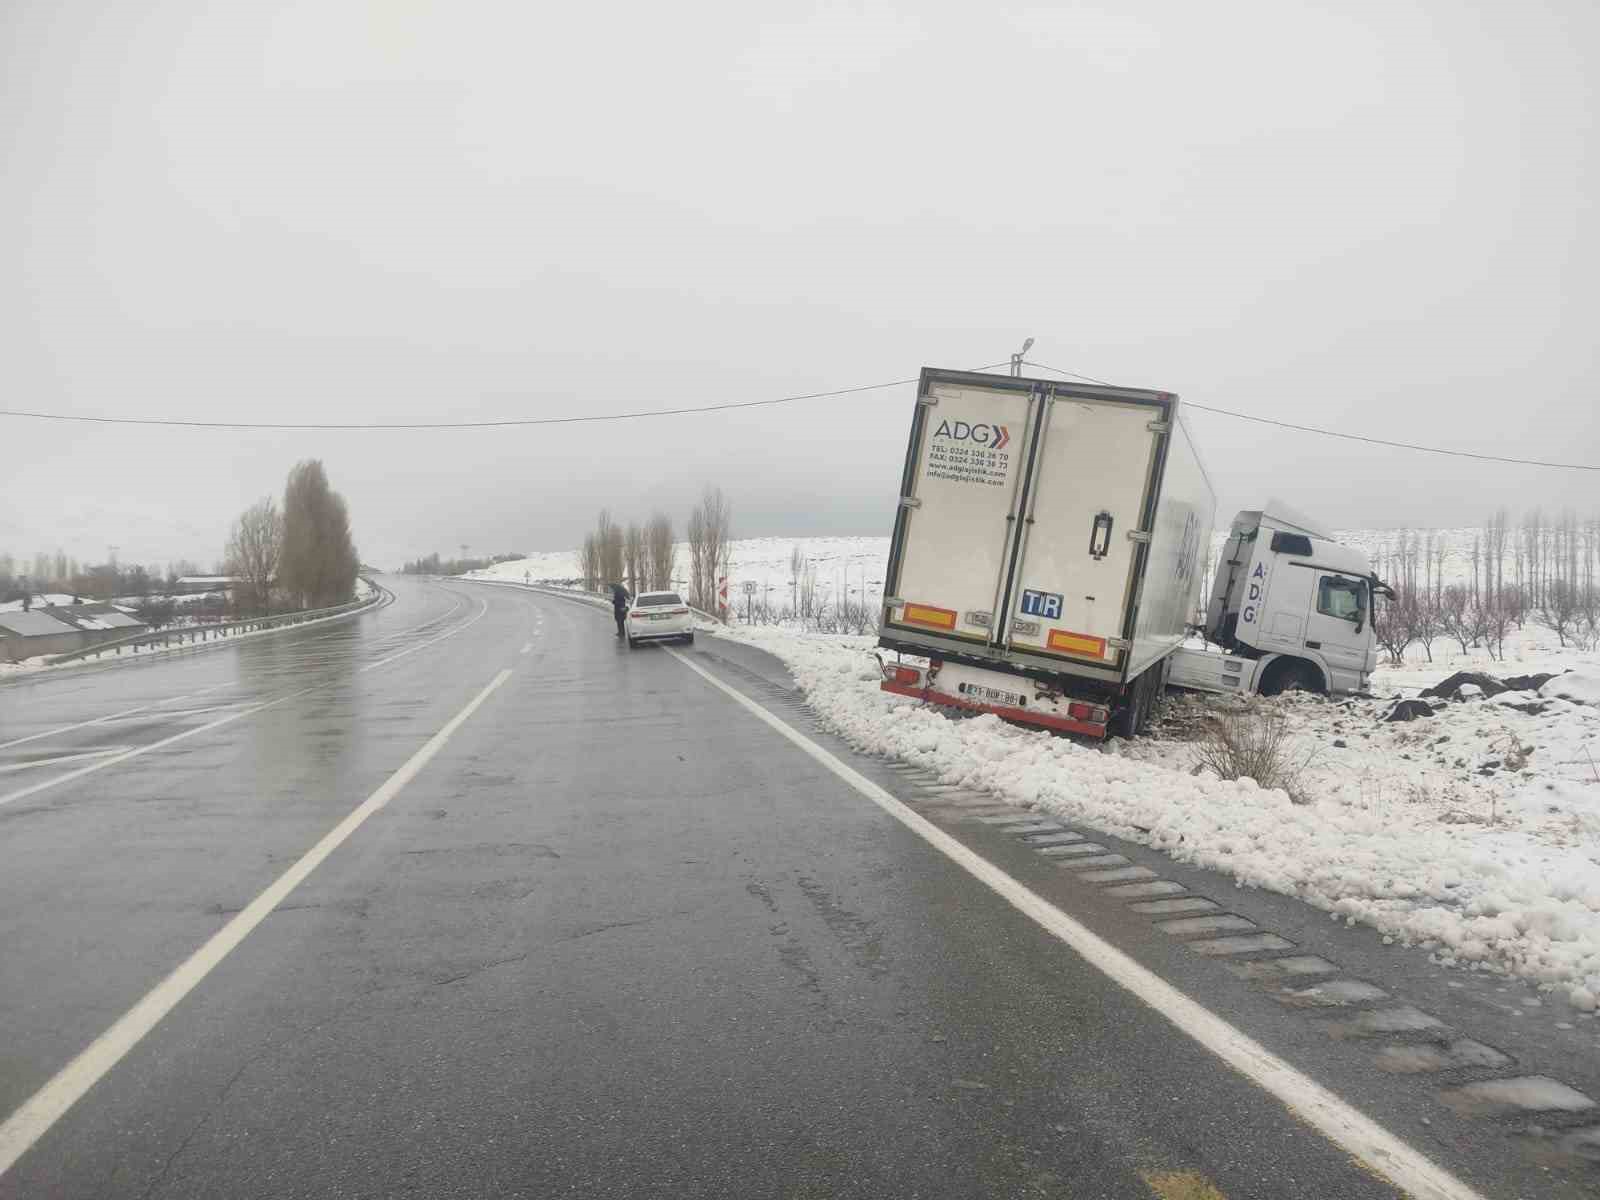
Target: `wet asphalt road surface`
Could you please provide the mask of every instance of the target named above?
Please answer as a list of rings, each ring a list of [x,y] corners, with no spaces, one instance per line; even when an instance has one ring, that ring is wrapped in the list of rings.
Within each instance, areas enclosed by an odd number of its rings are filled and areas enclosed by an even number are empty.
[[[397,602],[374,615],[185,656],[0,688],[0,831],[0,1118],[14,1111],[408,761],[504,670],[511,673],[389,802],[343,843],[0,1177],[0,1197],[946,1197],[1392,1197],[1399,1194],[661,649],[626,650],[602,614],[538,593],[389,578]],[[693,658],[761,699],[746,670],[703,645]],[[1505,1171],[1464,1151],[1462,1166],[1498,1189]]]

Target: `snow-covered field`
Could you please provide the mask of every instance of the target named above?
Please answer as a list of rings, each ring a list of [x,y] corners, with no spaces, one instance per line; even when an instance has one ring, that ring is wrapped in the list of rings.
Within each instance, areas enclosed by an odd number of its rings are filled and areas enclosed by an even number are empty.
[[[863,587],[869,596],[881,596],[889,539],[885,537],[808,537],[804,538],[763,538],[736,540],[731,545],[729,598],[743,602],[743,586],[746,581],[757,583],[758,595],[767,595],[773,608],[792,608],[790,556],[797,545],[815,569],[818,595],[831,604],[839,594],[860,597]],[[506,561],[469,574],[469,578],[500,579],[517,582],[569,582],[582,578],[577,552],[560,550],[531,555],[524,559]],[[687,544],[678,544],[676,576],[683,577],[688,573],[689,554]],[[688,587],[687,578],[677,579],[679,587]]]
[[[929,767],[948,781],[988,792],[1226,873],[1240,883],[1300,897],[1340,919],[1369,924],[1397,942],[1425,946],[1443,963],[1516,975],[1561,994],[1582,1014],[1600,1008],[1600,654],[1561,648],[1553,634],[1532,622],[1507,638],[1506,662],[1438,640],[1430,664],[1420,646],[1374,677],[1375,700],[1294,696],[1251,702],[1262,710],[1282,710],[1292,733],[1292,756],[1307,760],[1298,789],[1309,803],[1294,804],[1285,793],[1195,772],[1196,748],[1186,732],[1226,701],[1194,699],[1176,702],[1156,735],[1101,748],[1007,725],[992,717],[963,718],[879,691],[873,638],[826,635],[789,626],[730,626],[721,634],[766,648],[787,662],[822,720],[857,747]],[[888,538],[758,538],[734,543],[729,592],[737,600],[746,579],[770,590],[774,607],[788,607],[792,547],[816,562],[819,587],[830,600],[839,593],[881,595]],[[1497,676],[1574,671],[1534,692],[1436,702],[1435,716],[1407,723],[1383,722],[1396,697],[1411,696],[1460,669]],[[556,551],[478,573],[503,579],[572,580],[578,574],[575,554]],[[1446,545],[1445,579],[1454,582],[1470,574],[1473,529],[1435,532]],[[1350,530],[1335,536],[1380,558],[1394,551],[1399,532]]]

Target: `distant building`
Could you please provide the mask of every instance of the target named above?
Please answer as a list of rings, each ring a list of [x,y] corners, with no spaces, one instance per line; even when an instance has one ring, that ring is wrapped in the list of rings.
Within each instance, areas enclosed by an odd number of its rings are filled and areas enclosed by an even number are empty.
[[[41,655],[61,654],[136,635],[148,629],[147,625],[113,605],[96,603],[46,606],[25,611],[15,609],[0,612],[0,660],[13,662]]]
[[[238,577],[228,576],[185,576],[177,579],[173,595],[194,595],[215,592],[225,592],[230,590],[242,581]]]

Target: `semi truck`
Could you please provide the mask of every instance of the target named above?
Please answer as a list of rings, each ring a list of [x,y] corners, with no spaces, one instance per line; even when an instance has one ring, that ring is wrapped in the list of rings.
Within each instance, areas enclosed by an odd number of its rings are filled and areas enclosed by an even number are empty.
[[[1090,737],[1136,734],[1169,684],[1217,692],[1262,692],[1293,687],[1351,690],[1377,665],[1370,617],[1375,580],[1361,553],[1338,545],[1275,505],[1237,518],[1219,564],[1204,626],[1215,647],[1194,644],[1200,623],[1200,598],[1217,498],[1174,393],[926,368],[920,376],[887,567],[879,641],[884,691]]]

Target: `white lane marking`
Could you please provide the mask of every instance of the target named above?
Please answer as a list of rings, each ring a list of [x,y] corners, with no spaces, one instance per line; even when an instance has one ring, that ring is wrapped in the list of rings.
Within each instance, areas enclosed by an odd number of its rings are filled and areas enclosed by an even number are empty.
[[[0,1126],[0,1177],[190,992],[306,877],[371,817],[404,788],[440,750],[459,727],[513,674],[508,668],[499,672],[476,696],[375,791],[223,927],[34,1094]]]
[[[525,655],[529,653],[533,647],[533,643],[530,641],[522,646],[520,653]]]
[[[97,725],[130,716],[169,704],[173,704],[234,685],[234,681],[229,681],[208,688],[110,714],[97,718],[30,735],[0,744],[0,750],[40,739],[51,737],[78,729]]]
[[[54,756],[0,766],[0,773],[10,773],[43,766],[48,766],[117,754],[127,750],[128,746],[116,746],[95,750]]]
[[[678,651],[665,650],[942,853],[1206,1049],[1275,1097],[1336,1144],[1417,1200],[1485,1200],[1478,1193],[1411,1146],[1094,933],[794,729]]]
[[[224,726],[241,719],[333,685],[318,684],[262,703],[247,707],[215,720],[183,731],[13,792],[0,796],[0,807],[150,752]],[[379,667],[453,636],[471,626],[487,612],[487,605],[486,601],[477,616],[441,635],[427,640],[391,656],[360,668],[357,674]]]
[[[0,807],[106,768],[225,725],[307,694],[327,685],[317,685],[272,700],[239,710],[228,715],[124,752],[19,790],[0,796]]]
[[[468,620],[444,633],[382,659],[359,668],[358,673],[363,673],[397,660],[455,635],[472,626],[487,613],[488,606],[487,601],[480,601],[481,607],[478,613]]]

